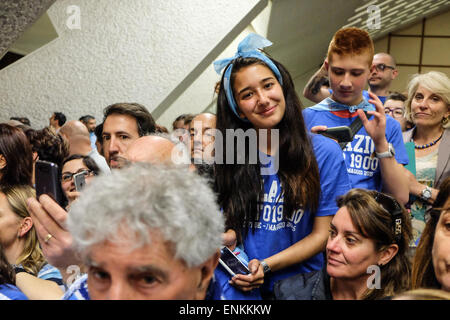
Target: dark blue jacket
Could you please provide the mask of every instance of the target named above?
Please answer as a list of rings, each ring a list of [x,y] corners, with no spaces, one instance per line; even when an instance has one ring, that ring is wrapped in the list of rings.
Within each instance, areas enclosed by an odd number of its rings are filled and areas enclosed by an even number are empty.
[[[330,279],[326,271],[326,267],[324,269],[302,274],[299,274],[289,278],[276,282],[274,286],[274,291],[275,299],[280,300],[332,300],[332,297],[330,289]]]

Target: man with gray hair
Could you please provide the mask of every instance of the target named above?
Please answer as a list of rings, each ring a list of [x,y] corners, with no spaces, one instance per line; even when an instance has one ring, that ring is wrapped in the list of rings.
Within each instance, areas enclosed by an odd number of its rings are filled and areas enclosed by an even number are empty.
[[[222,299],[221,288],[212,277],[220,256],[221,236],[224,229],[223,217],[216,203],[214,194],[202,178],[193,172],[174,167],[162,167],[141,163],[136,163],[128,167],[98,178],[86,188],[96,192],[84,192],[71,209],[68,219],[68,228],[73,237],[75,247],[80,254],[87,268],[87,275],[79,279],[66,293],[65,299],[78,299],[82,298],[122,300],[127,299]]]

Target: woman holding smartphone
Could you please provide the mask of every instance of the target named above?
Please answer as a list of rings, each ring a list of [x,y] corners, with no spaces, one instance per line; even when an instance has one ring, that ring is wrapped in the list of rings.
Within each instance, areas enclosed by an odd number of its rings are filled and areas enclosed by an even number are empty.
[[[100,170],[95,162],[91,157],[78,154],[74,154],[63,161],[62,173],[61,178],[61,186],[64,193],[68,201],[67,210],[70,206],[79,196],[82,187],[85,183],[89,184],[92,178],[100,173]]]
[[[263,298],[272,298],[273,282],[301,272],[321,269],[323,265],[323,255],[330,221],[337,208],[334,200],[338,195],[345,194],[350,188],[342,153],[338,145],[331,140],[318,135],[309,135],[305,128],[301,111],[301,106],[288,71],[279,63],[263,54],[259,49],[271,45],[269,41],[255,34],[250,34],[239,44],[238,51],[234,57],[215,62],[216,71],[220,72],[225,68],[220,85],[217,106],[217,129],[225,138],[232,132],[237,139],[216,139],[215,183],[219,204],[223,208],[226,219],[227,231],[224,235],[224,243],[232,249],[237,244],[242,244],[249,259],[250,275],[236,275],[230,280],[233,285],[245,291],[260,287]],[[218,150],[222,151],[226,163],[217,160]],[[242,138],[242,132],[251,139]]]

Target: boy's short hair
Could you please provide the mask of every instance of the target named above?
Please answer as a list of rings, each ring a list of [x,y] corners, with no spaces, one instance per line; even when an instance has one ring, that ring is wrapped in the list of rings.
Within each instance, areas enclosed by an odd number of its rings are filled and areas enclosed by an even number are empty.
[[[367,53],[369,57],[368,63],[370,68],[372,64],[374,53],[374,47],[373,42],[368,32],[362,29],[357,28],[353,27],[343,28],[337,31],[334,35],[329,45],[327,56],[329,64],[331,62],[332,54],[336,54],[340,56],[353,55],[359,55]]]

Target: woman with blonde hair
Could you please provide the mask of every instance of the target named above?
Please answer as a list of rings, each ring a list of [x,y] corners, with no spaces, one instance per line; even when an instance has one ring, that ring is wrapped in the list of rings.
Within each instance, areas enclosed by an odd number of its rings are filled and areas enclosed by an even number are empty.
[[[410,199],[409,204],[411,209],[414,241],[413,247],[417,244],[425,226],[426,217],[425,213],[436,198],[440,185],[444,179],[450,175],[450,79],[444,73],[433,71],[427,73],[414,75],[408,85],[408,99],[406,103],[406,118],[416,126],[409,131],[403,133],[404,142],[413,142],[415,146],[415,152],[416,172],[415,176],[408,171],[410,190]]]
[[[0,188],[0,245],[2,245],[6,257],[9,263],[14,266],[16,277],[16,286],[30,299],[58,299],[62,297],[64,288],[61,275],[59,271],[47,263],[40,247],[35,229],[27,208],[27,199],[31,197],[35,197],[35,190],[30,186],[9,186]]]

